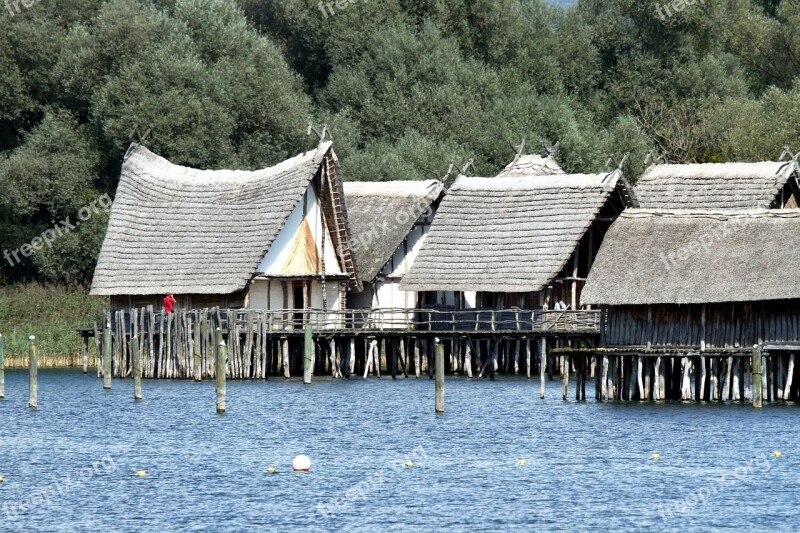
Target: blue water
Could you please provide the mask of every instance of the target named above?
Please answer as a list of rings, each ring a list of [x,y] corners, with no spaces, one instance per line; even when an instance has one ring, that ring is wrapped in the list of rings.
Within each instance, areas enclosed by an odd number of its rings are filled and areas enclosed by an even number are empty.
[[[334,530],[457,530],[461,531],[532,530],[703,530],[718,529],[790,531],[798,530],[800,439],[798,406],[766,406],[760,413],[745,405],[563,403],[558,382],[549,383],[546,401],[538,399],[538,383],[524,380],[470,381],[448,377],[445,415],[433,414],[433,382],[427,379],[317,380],[311,387],[294,380],[228,383],[228,414],[219,417],[214,411],[214,383],[144,381],[144,401],[132,401],[132,381],[115,381],[111,391],[103,391],[101,381],[74,371],[41,371],[38,412],[27,410],[27,375],[21,372],[6,373],[6,400],[0,402],[0,502],[0,530],[9,531]],[[291,473],[291,459],[301,452],[313,458],[311,473]],[[136,470],[147,470],[148,477],[135,477]],[[663,456],[659,462],[649,459],[654,452]]]

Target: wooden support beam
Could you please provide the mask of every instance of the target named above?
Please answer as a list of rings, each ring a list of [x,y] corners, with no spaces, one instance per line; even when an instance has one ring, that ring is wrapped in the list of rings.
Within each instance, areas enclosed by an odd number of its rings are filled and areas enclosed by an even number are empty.
[[[29,401],[28,405],[30,409],[38,409],[38,358],[37,349],[35,341],[35,336],[31,335],[29,338]]]
[[[216,412],[223,415],[226,411],[226,379],[227,357],[227,348],[223,339],[222,331],[219,327],[216,331],[216,340],[217,350],[215,374],[216,374]]]
[[[754,408],[761,408],[763,400],[762,378],[763,372],[763,363],[761,349],[755,345],[752,354],[752,365],[753,387],[753,404]]]
[[[435,347],[435,411],[437,414],[444,413],[444,382],[445,378],[444,374],[445,370],[444,353],[444,347],[438,338],[434,339]]]
[[[540,381],[540,399],[545,399],[545,378],[547,365],[546,342],[547,344],[546,338],[540,338],[539,343],[539,349]]]

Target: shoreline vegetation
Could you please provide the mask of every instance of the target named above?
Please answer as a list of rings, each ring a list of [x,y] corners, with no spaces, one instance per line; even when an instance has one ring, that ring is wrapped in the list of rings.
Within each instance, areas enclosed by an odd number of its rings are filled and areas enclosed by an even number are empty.
[[[103,306],[108,306],[107,299],[89,296],[83,287],[65,287],[35,284],[0,286],[0,333],[4,337],[5,369],[26,368],[28,363],[28,336],[36,335],[40,368],[73,368],[82,366],[82,344],[75,328],[91,326],[93,322],[101,320]],[[96,352],[90,344],[90,367],[95,365]]]

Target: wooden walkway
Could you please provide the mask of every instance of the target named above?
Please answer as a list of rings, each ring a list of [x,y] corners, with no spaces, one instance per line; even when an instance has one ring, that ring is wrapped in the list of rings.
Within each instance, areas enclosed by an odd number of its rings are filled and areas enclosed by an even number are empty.
[[[402,309],[325,311],[319,310],[243,310],[221,309],[181,310],[168,314],[148,308],[115,311],[106,315],[106,331],[102,326],[78,330],[84,341],[84,355],[87,359],[92,337],[100,362],[104,356],[104,334],[111,334],[112,340],[112,377],[129,377],[132,371],[132,343],[136,343],[142,358],[143,378],[210,379],[215,375],[214,362],[217,331],[228,348],[227,376],[232,379],[264,379],[278,375],[289,377],[303,371],[307,342],[313,344],[313,372],[336,377],[384,372],[420,375],[433,370],[434,343],[445,345],[448,372],[463,372],[468,375],[492,375],[497,372],[531,373],[540,369],[541,354],[547,352],[547,347],[568,344],[594,346],[599,336],[601,316],[600,311],[488,310],[459,311],[435,309],[410,310]]]

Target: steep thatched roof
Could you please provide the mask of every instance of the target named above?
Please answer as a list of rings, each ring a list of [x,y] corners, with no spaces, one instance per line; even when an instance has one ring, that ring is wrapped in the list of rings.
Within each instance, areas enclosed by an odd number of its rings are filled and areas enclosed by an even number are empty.
[[[504,169],[497,177],[514,177],[533,176],[556,175],[566,174],[551,155],[546,157],[536,154],[530,155],[521,155],[516,158],[508,165]]]
[[[678,165],[674,164],[652,165],[639,179],[636,186],[636,193],[641,207],[648,209],[712,209],[729,208],[734,209],[769,208],[782,188],[797,170],[797,165],[793,162],[762,162],[758,163],[719,163]]]
[[[417,291],[462,291],[523,292],[540,290],[561,272],[576,246],[614,190],[618,187],[624,194],[629,187],[621,172],[615,171],[609,174],[540,176],[535,179],[524,177],[475,178],[460,176],[442,201],[427,238],[412,267],[401,283],[401,289]]]
[[[313,150],[266,169],[256,171],[200,170],[175,165],[139,145],[133,144],[126,155],[107,231],[96,268],[91,293],[97,295],[137,295],[166,293],[228,294],[245,288],[261,260],[323,163],[334,156],[331,143],[327,142]]]
[[[423,181],[361,182],[346,182],[344,188],[352,238],[352,245],[361,280],[368,281],[374,279],[389,260],[411,230],[417,220],[443,192],[443,184],[436,180]]]
[[[582,303],[603,305],[678,304],[773,300],[800,298],[800,283],[797,276],[800,271],[800,253],[792,238],[800,233],[800,211],[794,209],[776,210],[693,210],[679,211],[628,210],[621,215],[607,233],[582,293]]]

